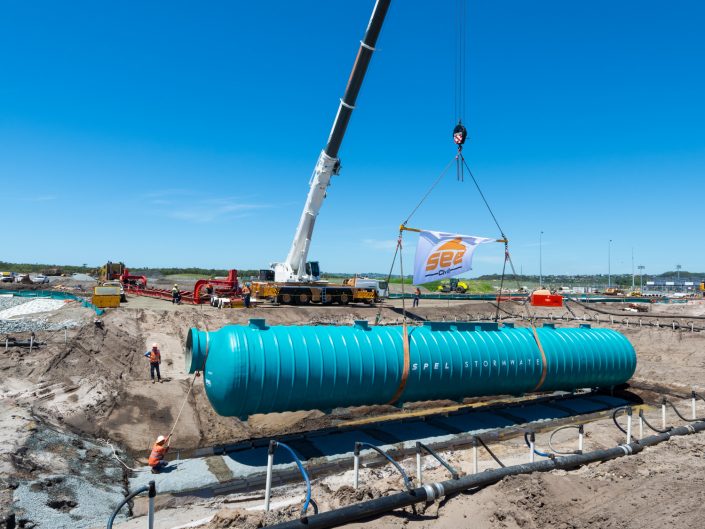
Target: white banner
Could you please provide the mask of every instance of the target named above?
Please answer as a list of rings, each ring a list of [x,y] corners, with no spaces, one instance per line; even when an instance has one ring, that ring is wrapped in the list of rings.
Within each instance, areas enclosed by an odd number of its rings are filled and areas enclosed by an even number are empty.
[[[495,238],[476,237],[442,232],[428,231],[421,231],[419,238],[416,251],[414,271],[414,284],[418,285],[441,279],[455,276],[472,269],[472,257],[476,247],[481,244],[496,242]]]

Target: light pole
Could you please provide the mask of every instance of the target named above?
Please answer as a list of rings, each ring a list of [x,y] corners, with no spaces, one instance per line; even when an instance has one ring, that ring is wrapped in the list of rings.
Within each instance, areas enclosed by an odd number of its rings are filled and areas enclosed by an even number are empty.
[[[539,288],[542,288],[542,239],[543,231],[540,231],[540,242],[539,246],[540,250],[540,283]]]
[[[608,288],[612,287],[611,286],[611,246],[612,240],[610,239],[608,243]]]
[[[634,251],[632,246],[631,265],[632,263],[632,285],[631,290],[634,291],[635,285],[635,278],[634,259]]]
[[[643,271],[645,268],[645,266],[643,265],[638,265],[637,269],[638,268],[640,272],[640,291],[643,295]]]

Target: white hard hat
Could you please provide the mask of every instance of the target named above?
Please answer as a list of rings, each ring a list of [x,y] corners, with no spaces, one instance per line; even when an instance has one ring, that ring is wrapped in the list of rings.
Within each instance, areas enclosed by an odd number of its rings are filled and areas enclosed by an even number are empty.
[[[152,344],[152,348],[159,348],[159,344],[155,342],[155,343]]]
[[[163,443],[166,440],[164,436],[163,435],[159,435],[157,438],[156,442],[159,444]]]

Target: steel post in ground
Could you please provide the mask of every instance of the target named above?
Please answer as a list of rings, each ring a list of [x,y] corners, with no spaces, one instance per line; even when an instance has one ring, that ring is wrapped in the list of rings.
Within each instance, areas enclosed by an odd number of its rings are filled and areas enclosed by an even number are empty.
[[[148,499],[149,497],[148,518],[148,529],[154,529],[154,520],[155,502],[156,490],[155,483],[153,480],[149,482]]]
[[[266,474],[265,493],[265,502],[264,506],[265,512],[269,512],[270,508],[271,491],[272,473],[273,467],[274,453],[276,446],[276,441],[270,441],[268,452],[268,457]]]

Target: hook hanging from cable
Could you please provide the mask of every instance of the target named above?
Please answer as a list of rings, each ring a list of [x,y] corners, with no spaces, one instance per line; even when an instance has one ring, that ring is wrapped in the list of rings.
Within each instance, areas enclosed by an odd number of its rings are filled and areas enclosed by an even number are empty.
[[[457,177],[460,182],[464,181],[464,172],[463,168],[464,164],[463,161],[462,149],[467,137],[467,130],[460,120],[453,130],[453,138],[454,142],[457,146],[456,165]]]

